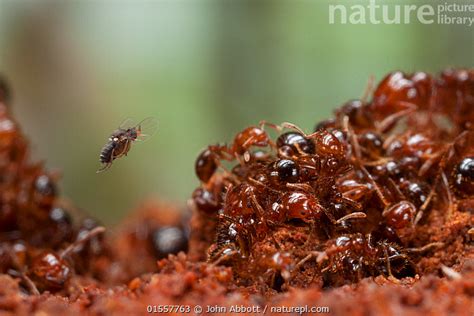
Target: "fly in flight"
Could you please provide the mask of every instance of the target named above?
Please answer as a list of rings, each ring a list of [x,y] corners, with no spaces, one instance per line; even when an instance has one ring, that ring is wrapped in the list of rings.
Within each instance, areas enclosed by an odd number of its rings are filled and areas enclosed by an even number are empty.
[[[158,125],[158,121],[153,117],[149,117],[136,124],[134,124],[132,119],[126,119],[117,130],[112,133],[108,140],[108,141],[101,151],[99,160],[104,165],[96,172],[98,173],[106,170],[111,167],[113,161],[119,157],[126,156],[130,149],[133,142],[146,140],[156,132]]]

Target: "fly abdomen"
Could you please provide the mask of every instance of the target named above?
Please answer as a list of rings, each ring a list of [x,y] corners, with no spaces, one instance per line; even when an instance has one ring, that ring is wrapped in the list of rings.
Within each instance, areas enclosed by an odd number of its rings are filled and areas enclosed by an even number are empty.
[[[102,149],[100,155],[100,162],[103,163],[110,163],[113,159],[112,155],[113,151],[116,146],[116,143],[112,141],[109,141]]]

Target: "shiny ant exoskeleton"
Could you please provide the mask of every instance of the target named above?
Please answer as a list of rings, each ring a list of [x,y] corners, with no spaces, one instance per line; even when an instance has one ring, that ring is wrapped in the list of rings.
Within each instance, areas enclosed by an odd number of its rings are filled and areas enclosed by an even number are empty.
[[[64,289],[67,285],[74,273],[74,266],[70,261],[70,257],[78,248],[91,239],[104,232],[106,228],[100,227],[96,227],[86,234],[78,236],[76,241],[60,252],[49,249],[45,250],[31,248],[19,240],[10,245],[4,244],[8,248],[0,250],[0,252],[4,252],[3,259],[0,263],[0,271],[10,274],[11,276],[20,278],[32,294],[39,294],[40,291],[58,291]]]
[[[440,78],[436,80],[435,85],[436,94],[433,103],[433,111],[441,112],[453,122],[455,126],[455,132],[459,133],[464,130],[474,128],[474,114],[472,110],[474,107],[474,70],[470,69],[449,69],[442,72]]]
[[[396,277],[415,276],[416,254],[441,245],[416,233],[440,213],[439,202],[447,201],[446,219],[456,210],[472,212],[474,146],[468,132],[461,133],[462,129],[472,129],[472,71],[446,71],[439,80],[424,73],[407,74],[396,72],[389,75],[376,87],[371,101],[368,97],[370,87],[361,99],[348,102],[336,112],[336,117],[317,124],[315,132],[308,134],[290,122],[278,125],[266,124],[280,133],[274,143],[263,129],[263,125],[249,128],[238,134],[231,145],[210,147],[199,158],[196,170],[202,185],[193,195],[195,205],[218,221],[217,240],[209,252],[209,259],[216,264],[225,262],[234,266],[239,277],[263,280],[274,289],[281,290],[284,283],[292,284],[296,273],[298,278],[311,273],[307,268],[315,268],[314,275],[325,279],[327,286],[357,281],[363,277],[381,275]],[[288,248],[286,238],[297,239],[298,249]],[[222,162],[236,162],[236,166],[226,169]],[[426,247],[410,248],[406,246],[427,243]],[[319,263],[316,267],[306,262],[313,258]],[[218,167],[225,171],[214,176]],[[260,261],[260,249],[266,252]]]
[[[261,122],[260,127],[252,126],[247,128],[236,135],[231,145],[212,145],[202,151],[196,160],[195,165],[195,172],[202,183],[207,183],[221,165],[221,160],[232,161],[236,159],[242,164],[251,160],[251,153],[248,151],[253,147],[260,147],[275,146],[273,142],[264,130],[264,125],[269,125],[273,127],[273,125],[265,122]]]
[[[310,155],[315,153],[315,143],[301,134],[297,132],[293,131],[289,131],[282,134],[277,138],[276,144],[278,149],[278,153],[281,157],[285,157],[290,158],[293,156]]]
[[[466,157],[461,160],[457,165],[453,171],[453,180],[456,191],[462,195],[469,196],[474,196],[474,156],[470,157]]]
[[[317,259],[322,267],[321,271],[323,274],[325,282],[330,285],[340,285],[350,282],[356,282],[365,277],[381,275],[398,278],[409,276],[414,276],[416,270],[408,255],[402,251],[398,245],[382,240],[378,240],[370,234],[364,235],[360,233],[349,235],[342,235],[333,240],[329,241],[325,250],[321,253],[319,253]]]

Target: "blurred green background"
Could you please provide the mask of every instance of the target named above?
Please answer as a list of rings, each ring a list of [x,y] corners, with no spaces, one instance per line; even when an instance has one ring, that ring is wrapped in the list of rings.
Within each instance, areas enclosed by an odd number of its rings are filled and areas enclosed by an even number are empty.
[[[0,1],[0,71],[9,79],[14,91],[14,113],[31,141],[34,159],[45,160],[48,167],[62,169],[61,191],[78,206],[109,224],[116,223],[144,199],[154,197],[184,204],[198,183],[194,174],[194,160],[202,148],[211,143],[230,141],[236,132],[263,119],[274,122],[291,121],[309,131],[317,121],[330,116],[334,108],[349,99],[361,96],[371,74],[379,81],[388,71],[399,69],[409,72],[420,70],[435,72],[449,66],[473,67],[474,63],[474,28],[466,26],[426,25],[415,22],[405,25],[329,25],[328,20],[328,1],[70,1]],[[131,117],[139,120],[153,115],[160,120],[160,131],[145,144],[136,144],[127,157],[117,161],[108,172],[97,174],[99,152],[110,134],[124,118]],[[411,0],[389,2],[414,4],[430,3]]]

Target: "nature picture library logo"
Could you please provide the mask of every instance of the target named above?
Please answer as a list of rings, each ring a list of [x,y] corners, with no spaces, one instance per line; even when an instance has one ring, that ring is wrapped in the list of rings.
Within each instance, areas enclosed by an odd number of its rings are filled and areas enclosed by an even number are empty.
[[[363,1],[339,1],[329,4],[329,24],[408,24],[413,23],[430,24],[453,25],[462,25],[470,27],[474,26],[474,1],[468,0],[468,3],[460,2],[418,3],[408,3],[400,4],[400,2],[375,0],[367,0]]]

